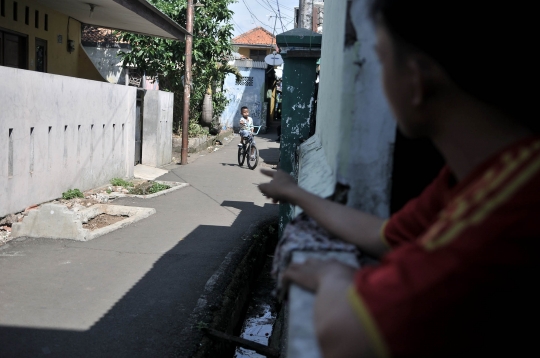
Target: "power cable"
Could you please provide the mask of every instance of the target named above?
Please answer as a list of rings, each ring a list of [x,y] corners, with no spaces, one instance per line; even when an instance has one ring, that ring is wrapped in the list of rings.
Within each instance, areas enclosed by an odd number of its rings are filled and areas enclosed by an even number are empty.
[[[280,7],[279,4],[279,0],[276,0],[277,7],[279,16],[282,29],[283,32],[285,32],[285,31],[281,17]]]
[[[252,19],[256,20],[264,26],[270,29],[271,29],[271,27],[264,23],[256,17],[251,10],[245,1],[246,0],[242,0],[246,8],[250,14],[252,18]]]

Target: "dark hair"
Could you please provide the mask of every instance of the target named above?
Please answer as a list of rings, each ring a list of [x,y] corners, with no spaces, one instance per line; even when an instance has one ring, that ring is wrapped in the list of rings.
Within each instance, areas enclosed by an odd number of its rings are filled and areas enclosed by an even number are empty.
[[[242,106],[240,111],[241,113],[244,109],[248,109],[249,110],[247,106],[243,106],[243,108]]]
[[[533,104],[536,100],[529,84],[534,86],[538,77],[533,51],[536,31],[532,28],[536,21],[533,17],[536,13],[529,5],[505,2],[465,0],[444,1],[426,0],[371,0],[370,13],[373,20],[378,23],[382,23],[390,33],[395,43],[403,43],[428,55],[441,65],[456,84],[471,95],[514,117],[518,117],[523,124],[536,131],[540,132],[540,125],[533,110]]]

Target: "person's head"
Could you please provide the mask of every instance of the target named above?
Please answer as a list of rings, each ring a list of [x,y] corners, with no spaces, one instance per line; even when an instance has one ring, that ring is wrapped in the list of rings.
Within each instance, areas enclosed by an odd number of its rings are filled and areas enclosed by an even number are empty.
[[[242,107],[241,108],[241,116],[242,114],[243,118],[246,118],[247,119],[249,115],[249,111],[248,107],[244,106]]]
[[[372,0],[370,6],[371,16],[375,24],[378,42],[377,49],[383,69],[383,81],[386,94],[397,118],[400,127],[408,136],[422,136],[432,132],[430,117],[436,112],[447,110],[450,103],[464,99],[487,106],[517,121],[535,131],[540,127],[535,115],[531,112],[533,99],[529,83],[535,70],[532,59],[533,32],[525,28],[534,24],[525,18],[535,12],[527,6],[510,3],[467,0],[442,1],[424,0]]]

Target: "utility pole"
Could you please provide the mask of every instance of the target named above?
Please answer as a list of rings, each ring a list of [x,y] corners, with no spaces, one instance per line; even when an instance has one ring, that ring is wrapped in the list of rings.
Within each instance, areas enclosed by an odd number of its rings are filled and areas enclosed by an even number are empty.
[[[191,82],[192,49],[193,41],[193,36],[191,35],[193,31],[193,17],[194,15],[193,0],[187,0],[187,21],[186,28],[189,34],[186,37],[185,64],[184,90],[183,101],[182,131],[181,165],[188,165],[188,151],[189,141],[188,137],[189,123],[190,96]]]

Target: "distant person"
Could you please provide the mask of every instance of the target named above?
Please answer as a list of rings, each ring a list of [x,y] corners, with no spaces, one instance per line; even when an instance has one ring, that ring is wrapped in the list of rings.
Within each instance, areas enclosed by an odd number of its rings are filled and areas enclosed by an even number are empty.
[[[244,147],[251,137],[252,143],[256,144],[253,136],[254,130],[253,119],[249,115],[249,111],[248,107],[244,106],[241,109],[241,114],[242,116],[239,121],[240,127],[239,133],[241,142],[237,147]],[[253,147],[250,156],[250,160],[255,160],[254,149]]]
[[[447,163],[433,183],[419,196],[387,220],[323,199],[300,188],[292,177],[281,171],[262,170],[274,180],[259,187],[263,194],[277,201],[295,204],[332,234],[381,259],[380,264],[357,270],[337,262],[310,261],[304,264],[291,264],[284,274],[285,280],[315,292],[315,329],[324,357],[526,357],[536,352],[539,297],[538,283],[540,242],[540,128],[534,88],[529,86],[538,78],[536,59],[532,52],[536,44],[535,13],[531,4],[456,0],[452,1],[415,0],[373,0],[370,5],[377,38],[376,50],[380,61],[383,86],[399,127],[407,137],[428,137],[443,155]]]

